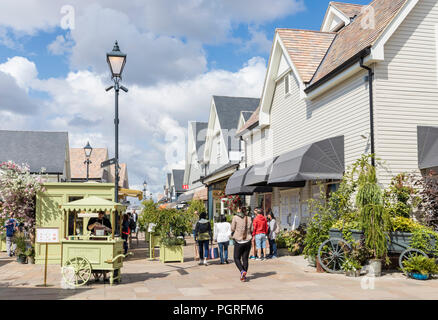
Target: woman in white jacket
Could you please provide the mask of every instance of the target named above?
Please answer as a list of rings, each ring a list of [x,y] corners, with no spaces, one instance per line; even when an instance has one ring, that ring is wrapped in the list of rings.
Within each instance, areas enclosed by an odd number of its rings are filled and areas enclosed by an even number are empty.
[[[227,222],[226,219],[225,215],[221,215],[223,216],[220,216],[220,222],[214,224],[214,240],[217,241],[219,249],[220,257],[221,264],[227,263],[228,264],[229,263],[228,258],[228,247],[230,239],[231,233],[231,227],[230,223]]]

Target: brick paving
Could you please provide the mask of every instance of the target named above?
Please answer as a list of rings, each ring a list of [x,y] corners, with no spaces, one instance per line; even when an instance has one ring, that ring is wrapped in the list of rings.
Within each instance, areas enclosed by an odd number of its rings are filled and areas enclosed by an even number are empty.
[[[388,273],[379,278],[349,278],[344,275],[317,273],[314,268],[308,266],[303,257],[284,256],[274,260],[258,261],[250,261],[248,283],[240,283],[238,270],[234,264],[220,265],[218,260],[212,261],[209,266],[200,266],[194,259],[193,239],[187,238],[188,245],[184,247],[185,263],[160,263],[157,258],[154,262],[147,260],[148,252],[145,241],[140,239],[138,248],[134,240],[134,256],[127,259],[124,264],[122,283],[111,286],[102,282],[92,283],[79,289],[62,289],[60,266],[50,265],[48,269],[48,282],[51,286],[46,288],[36,286],[43,283],[43,265],[18,264],[14,259],[7,257],[5,253],[0,253],[0,300],[19,299],[43,300],[48,299],[71,299],[76,300],[91,299],[95,300],[104,299],[149,299],[183,300],[266,299],[271,300],[314,299],[438,299],[438,280],[418,281],[405,278],[401,273]],[[230,258],[234,247],[230,247]]]

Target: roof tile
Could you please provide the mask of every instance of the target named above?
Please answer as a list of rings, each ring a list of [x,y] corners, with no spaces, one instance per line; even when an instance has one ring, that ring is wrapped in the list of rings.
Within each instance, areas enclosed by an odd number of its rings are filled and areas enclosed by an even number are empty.
[[[305,30],[287,29],[277,29],[276,31],[280,37],[284,45],[302,80],[306,83],[310,81],[321,62],[336,35],[334,32],[326,32]]]

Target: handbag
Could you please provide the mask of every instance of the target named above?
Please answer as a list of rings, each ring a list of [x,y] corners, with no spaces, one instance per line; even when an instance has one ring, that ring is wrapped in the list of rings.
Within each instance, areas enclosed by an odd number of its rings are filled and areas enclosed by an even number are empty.
[[[209,250],[208,258],[211,259],[218,259],[219,257],[219,251],[217,247],[211,247]]]

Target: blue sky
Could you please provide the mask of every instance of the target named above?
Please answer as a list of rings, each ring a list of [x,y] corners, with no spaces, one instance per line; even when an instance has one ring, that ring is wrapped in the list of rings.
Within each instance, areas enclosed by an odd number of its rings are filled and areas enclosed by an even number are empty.
[[[45,130],[68,131],[71,147],[81,147],[89,140],[95,147],[109,147],[110,155],[113,150],[113,97],[103,90],[110,82],[104,54],[111,50],[114,40],[118,40],[122,51],[128,54],[124,83],[132,90],[121,96],[121,161],[128,162],[130,185],[141,189],[143,180],[147,179],[152,191],[157,195],[162,189],[166,171],[184,166],[183,142],[176,137],[186,134],[187,120],[207,121],[211,94],[260,97],[275,28],[319,29],[329,1],[317,0],[166,0],[122,3],[114,0],[101,1],[72,0],[74,27],[63,30],[62,21],[67,15],[59,12],[66,4],[62,1],[41,2],[23,1],[28,5],[12,0],[5,0],[0,15],[0,76],[11,77],[17,82],[10,88],[1,88],[5,91],[16,90],[17,105],[28,104],[28,113],[22,110],[14,112],[14,106],[0,104],[0,119],[7,130]],[[177,148],[179,156],[170,160],[165,156],[169,148]],[[358,5],[369,1],[357,0]]]

